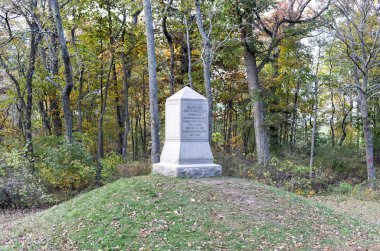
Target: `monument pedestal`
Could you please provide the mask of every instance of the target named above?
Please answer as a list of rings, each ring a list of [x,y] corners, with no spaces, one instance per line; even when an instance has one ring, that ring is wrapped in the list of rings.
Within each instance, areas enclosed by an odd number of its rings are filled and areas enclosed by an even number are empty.
[[[216,164],[196,164],[180,165],[169,163],[165,163],[161,162],[153,165],[153,173],[159,173],[165,176],[169,176],[187,178],[196,178],[207,177],[220,176],[222,171],[221,166]]]
[[[165,111],[165,142],[161,157],[161,162],[153,165],[153,173],[159,173],[166,176],[194,178],[218,176],[222,174],[222,166],[213,163],[213,158],[208,139],[208,103],[206,98],[188,87],[187,86],[166,100]]]

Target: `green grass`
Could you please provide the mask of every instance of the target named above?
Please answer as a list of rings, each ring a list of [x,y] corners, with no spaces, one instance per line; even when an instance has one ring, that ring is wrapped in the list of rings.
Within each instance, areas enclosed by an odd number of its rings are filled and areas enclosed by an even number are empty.
[[[217,249],[240,250],[253,250],[257,249],[272,250],[276,248],[308,250],[326,247],[346,247],[354,245],[369,246],[379,243],[380,225],[371,225],[366,222],[338,213],[326,206],[281,190],[246,180],[225,178],[194,180],[167,178],[156,176],[146,176],[120,180],[82,195],[45,211],[27,217],[15,222],[7,229],[0,232],[0,250],[17,250],[23,247],[36,250],[78,249],[83,250],[123,250],[127,249],[160,250],[204,250]]]

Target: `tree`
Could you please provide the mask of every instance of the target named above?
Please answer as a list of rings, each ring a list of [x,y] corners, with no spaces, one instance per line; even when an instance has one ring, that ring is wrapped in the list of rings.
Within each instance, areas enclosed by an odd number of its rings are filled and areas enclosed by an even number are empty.
[[[33,87],[32,82],[35,69],[36,60],[37,56],[38,46],[42,37],[41,37],[35,17],[32,17],[31,20],[26,19],[31,30],[30,49],[29,61],[29,65],[26,77],[27,103],[26,101],[25,127],[26,146],[28,157],[32,157],[33,153],[32,132],[32,120],[31,115],[32,117],[33,93]],[[30,5],[30,11],[33,13],[36,9],[37,5],[37,1],[32,1]]]
[[[70,56],[66,43],[62,22],[58,1],[56,0],[50,0],[50,4],[54,15],[54,19],[56,24],[59,41],[61,47],[63,63],[64,63],[65,71],[66,83],[64,88],[61,87],[51,79],[47,76],[47,80],[57,87],[60,90],[62,98],[62,104],[66,125],[66,141],[71,144],[73,142],[72,127],[73,122],[72,121],[72,114],[70,106],[70,95],[72,90],[74,86],[73,77],[73,73]]]
[[[162,27],[164,35],[168,43],[170,52],[170,75],[169,82],[170,94],[173,95],[174,93],[174,55],[175,57],[174,50],[173,38],[172,36],[169,32],[167,26],[167,20],[169,13],[169,11],[173,2],[173,0],[169,0],[166,4],[165,2],[164,15],[162,21]]]
[[[314,176],[313,170],[315,153],[315,147],[317,131],[317,126],[318,106],[318,94],[320,86],[319,81],[318,74],[320,70],[321,50],[321,44],[318,44],[318,51],[317,60],[314,77],[313,95],[314,99],[313,106],[313,124],[312,128],[311,147],[310,154],[309,173],[309,177],[311,180]]]
[[[25,76],[26,90],[26,102],[24,101],[24,97],[21,91],[20,83],[12,73],[5,61],[0,56],[0,61],[2,68],[4,68],[7,74],[14,83],[20,100],[21,112],[23,120],[23,128],[25,136],[25,144],[26,154],[30,161],[33,156],[32,127],[32,119],[33,97],[33,78],[35,71],[35,67],[37,59],[38,46],[42,38],[41,31],[37,23],[38,19],[36,15],[37,7],[37,1],[32,1],[27,4],[23,3],[20,5],[14,3],[15,11],[21,13],[29,27],[30,31],[29,58],[27,71]],[[4,18],[7,24],[9,39],[9,43],[13,38],[12,30],[8,19]],[[22,73],[25,70],[20,69]]]
[[[122,63],[123,78],[124,90],[124,114],[123,119],[124,117],[123,123],[124,131],[123,136],[122,155],[124,160],[128,160],[127,159],[128,137],[130,129],[130,124],[129,101],[129,93],[130,81],[132,70],[132,62],[126,63],[126,58],[127,56],[124,47],[120,54],[121,59]],[[129,50],[130,51],[135,48],[137,43],[135,33],[131,32],[129,37],[130,43],[131,41],[131,46]],[[133,15],[133,26],[135,27],[138,23],[138,17],[142,10],[138,9]],[[122,35],[122,40],[124,43],[126,29],[124,25]],[[131,60],[130,55],[128,55],[129,62]]]
[[[203,47],[202,50],[203,73],[204,79],[204,84],[206,93],[206,97],[208,101],[208,106],[209,128],[209,140],[211,143],[211,137],[213,129],[213,107],[212,103],[213,103],[211,87],[211,65],[212,49],[210,40],[205,30],[203,23],[202,10],[201,12],[200,0],[195,0],[196,16],[196,20],[199,32],[201,33]]]
[[[376,67],[380,65],[379,55],[380,51],[380,25],[377,17],[380,15],[380,9],[376,6],[374,1],[370,0],[337,0],[334,6],[339,16],[334,15],[328,22],[328,26],[334,31],[334,35],[346,46],[347,56],[352,62],[352,67],[354,78],[354,83],[350,86],[357,91],[358,99],[363,126],[366,148],[366,158],[369,186],[372,190],[376,188],[376,175],[374,161],[372,131],[370,123],[368,103],[372,95],[378,92],[380,85],[371,79],[371,73]]]
[[[144,11],[146,31],[147,40],[148,60],[149,80],[150,102],[151,126],[151,138],[152,142],[151,157],[152,163],[158,163],[160,158],[160,151],[159,128],[159,111],[158,102],[157,79],[157,75],[155,51],[154,38],[153,23],[151,7],[150,0],[143,0]]]
[[[104,141],[103,124],[106,108],[108,96],[108,92],[111,81],[111,74],[114,63],[114,54],[112,51],[110,61],[107,73],[106,85],[104,89],[104,96],[102,96],[100,114],[98,120],[98,130],[97,151],[97,165],[96,174],[95,178],[97,185],[101,185],[102,169],[101,159],[104,158]],[[100,94],[103,95],[103,93]]]
[[[44,62],[45,68],[48,70],[50,77],[48,78],[53,79],[58,76],[59,72],[59,54],[58,50],[59,42],[56,25],[54,23],[54,16],[51,5],[49,0],[49,20],[53,20],[49,23],[48,29],[49,27],[50,32],[49,36],[47,40],[48,46],[49,59],[45,64]],[[58,136],[62,135],[62,121],[60,115],[59,98],[56,93],[56,89],[52,89],[54,90],[50,90],[50,94],[49,103],[50,103],[49,112],[52,116],[53,132],[54,135]]]
[[[128,161],[150,157],[148,150],[152,141],[152,162],[159,162],[159,124],[166,95],[175,91],[176,85],[190,85],[208,97],[210,122],[215,158],[236,159],[250,165],[254,162],[269,163],[272,151],[281,161],[288,160],[288,149],[297,160],[297,164],[310,171],[311,176],[319,175],[336,180],[345,178],[341,171],[354,176],[361,182],[363,172],[353,173],[354,168],[365,163],[356,160],[364,157],[364,149],[368,152],[367,163],[373,157],[377,166],[376,152],[380,150],[380,109],[379,26],[377,4],[355,0],[334,0],[327,11],[329,1],[301,0],[164,0],[145,2],[146,9],[137,0],[123,1],[100,0],[88,1],[34,0],[0,1],[0,147],[8,149],[26,149],[29,156],[33,156],[36,175],[41,169],[41,148],[61,145],[69,133],[64,131],[67,109],[72,112],[72,134],[80,143],[64,145],[70,148],[80,146],[91,152],[96,161],[91,166],[96,173],[97,184],[129,167]],[[270,164],[255,175],[278,175],[288,179],[281,168],[274,170],[276,162]],[[316,40],[326,42],[320,51],[321,57],[317,68],[317,51]],[[375,179],[372,166],[368,165],[369,181]],[[325,155],[332,153],[337,160],[332,161]],[[331,30],[327,34],[323,19]],[[355,162],[351,165],[341,165],[345,161]],[[143,11],[149,11],[144,17],[138,15]],[[112,163],[117,169],[107,168]],[[236,173],[232,166],[229,174]],[[78,166],[78,172],[86,169]]]
[[[81,16],[82,16],[80,11],[79,10],[77,14],[75,10],[77,6],[72,6],[73,25],[70,31],[71,35],[71,42],[74,49],[75,57],[76,59],[78,80],[78,86],[77,111],[78,115],[77,124],[77,128],[78,132],[83,133],[83,115],[81,102],[83,98],[83,87],[85,66],[78,49],[77,44],[77,36],[76,31],[81,20]]]
[[[251,98],[253,105],[255,136],[258,163],[267,164],[270,159],[269,143],[268,136],[265,124],[265,118],[263,94],[264,90],[260,81],[260,73],[266,64],[273,59],[275,51],[281,40],[287,36],[303,32],[303,28],[299,29],[294,25],[310,22],[316,20],[328,8],[330,1],[319,11],[314,11],[314,14],[308,17],[305,10],[309,7],[310,0],[300,2],[295,0],[289,0],[286,5],[282,2],[276,3],[276,1],[259,1],[239,0],[234,2],[240,28],[241,38],[245,51],[244,57],[246,66],[248,86],[251,93]],[[271,12],[269,11],[273,11],[270,16],[262,17]]]
[[[184,13],[183,18],[184,22],[186,31],[186,43],[187,49],[188,67],[188,71],[189,87],[193,89],[194,89],[193,85],[192,76],[192,63],[191,50],[190,39],[189,24],[186,13],[185,15]],[[190,22],[191,20],[191,15],[190,17]]]

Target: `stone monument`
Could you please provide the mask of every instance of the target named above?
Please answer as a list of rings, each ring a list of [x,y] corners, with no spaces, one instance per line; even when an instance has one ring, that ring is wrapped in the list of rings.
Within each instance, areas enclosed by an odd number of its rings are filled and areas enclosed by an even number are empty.
[[[161,162],[153,165],[153,173],[159,173],[168,176],[193,178],[194,177],[208,177],[221,175],[222,167],[213,163],[213,157],[208,139],[208,102],[206,98],[187,86],[166,100],[165,111],[165,142],[161,156]]]

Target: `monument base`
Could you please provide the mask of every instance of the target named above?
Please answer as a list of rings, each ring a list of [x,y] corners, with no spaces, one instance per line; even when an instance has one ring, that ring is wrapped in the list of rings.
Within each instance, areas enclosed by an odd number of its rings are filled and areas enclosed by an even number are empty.
[[[153,164],[153,168],[152,172],[161,174],[165,176],[169,176],[187,178],[196,178],[207,177],[220,176],[222,172],[222,168],[220,165],[209,163],[211,164],[183,164],[185,165],[178,164],[164,163],[160,162],[160,163]]]

